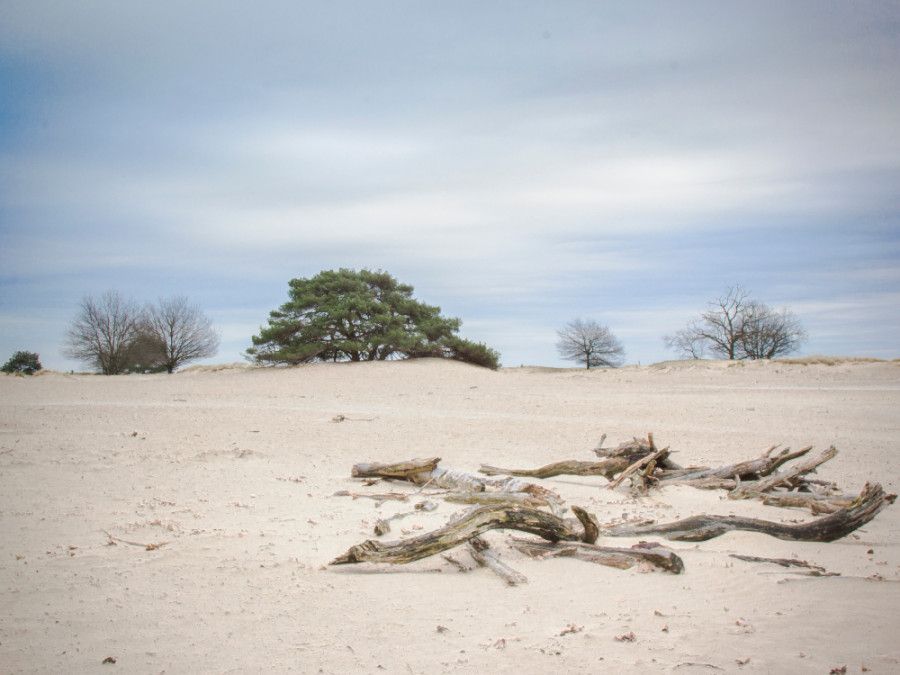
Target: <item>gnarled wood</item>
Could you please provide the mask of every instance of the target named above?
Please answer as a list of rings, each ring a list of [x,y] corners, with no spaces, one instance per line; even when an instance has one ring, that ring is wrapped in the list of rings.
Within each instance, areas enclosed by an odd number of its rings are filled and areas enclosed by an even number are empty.
[[[556,492],[542,486],[524,481],[518,477],[491,478],[449,469],[438,465],[440,458],[415,459],[393,464],[383,464],[371,463],[354,465],[351,475],[357,478],[386,478],[404,480],[419,485],[475,493],[481,493],[487,491],[505,493],[525,493],[530,495],[533,503],[548,506],[557,514],[564,502]]]
[[[705,541],[734,530],[758,532],[784,540],[795,541],[813,541],[830,542],[841,538],[869,522],[884,508],[895,501],[897,495],[886,495],[880,485],[866,485],[857,499],[848,507],[805,523],[787,524],[745,517],[707,515],[695,516],[672,523],[631,526],[614,526],[601,528],[602,536],[631,536],[638,537],[654,535],[677,541]]]
[[[403,462],[389,464],[385,463],[360,463],[353,466],[351,475],[356,478],[390,478],[404,480],[416,484],[422,484],[419,479],[421,474],[433,472],[442,458],[434,457],[426,459],[414,459]]]
[[[747,485],[740,485],[729,493],[729,498],[736,499],[754,498],[777,487],[788,485],[793,481],[811,472],[824,463],[835,457],[839,452],[831,446],[818,456],[800,463],[784,473],[772,475]]]
[[[617,487],[624,479],[654,462],[658,463],[668,457],[669,451],[668,447],[660,450],[655,450],[651,453],[643,457],[635,462],[618,475],[618,477],[611,481],[607,487],[611,489]]]
[[[549,464],[536,469],[508,469],[495,467],[488,465],[481,465],[479,472],[488,475],[505,475],[523,477],[531,477],[543,479],[561,475],[592,476],[598,475],[610,480],[630,465],[628,458],[624,457],[615,457],[597,461],[588,461],[566,460]]]
[[[773,446],[761,457],[751,460],[716,468],[702,468],[685,470],[674,472],[663,472],[659,477],[661,486],[675,482],[686,485],[686,481],[695,481],[705,479],[729,479],[754,480],[770,475],[785,463],[805,455],[811,450],[812,445],[795,452],[786,449],[774,457],[770,455],[778,446]]]
[[[507,505],[475,507],[439,529],[410,539],[385,543],[370,539],[352,548],[329,563],[333,565],[367,562],[407,563],[445,551],[485,532],[496,529],[513,529],[542,537],[550,541],[582,541],[585,536],[585,529],[551,514],[531,508]]]
[[[521,551],[534,557],[571,557],[586,561],[622,569],[627,569],[639,563],[645,563],[669,573],[678,574],[683,573],[684,567],[682,559],[674,552],[662,549],[611,548],[576,542],[552,543],[514,538],[514,545]]]

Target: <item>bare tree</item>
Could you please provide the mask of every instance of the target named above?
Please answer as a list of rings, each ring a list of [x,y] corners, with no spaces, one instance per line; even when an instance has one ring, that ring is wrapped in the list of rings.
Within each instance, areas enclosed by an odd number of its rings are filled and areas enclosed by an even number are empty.
[[[140,327],[140,333],[144,336],[146,348],[152,350],[155,343],[160,353],[157,360],[170,374],[177,368],[192,361],[214,355],[218,350],[219,338],[210,321],[197,306],[188,304],[187,298],[183,296],[176,296],[168,299],[160,299],[157,304],[146,307],[145,316]]]
[[[624,348],[617,338],[612,334],[608,327],[601,326],[593,320],[576,319],[571,321],[562,329],[557,331],[559,338],[556,346],[561,357],[565,359],[585,364],[586,368],[605,366],[613,367],[621,365],[624,361]]]
[[[767,359],[797,351],[806,338],[806,333],[792,312],[785,308],[779,313],[750,298],[749,292],[739,285],[728,287],[726,294],[711,302],[699,318],[689,322],[686,327],[669,336],[664,337],[665,347],[673,349],[686,358],[701,358],[707,350],[717,357],[733,360],[744,359]]]
[[[798,350],[800,346],[807,338],[806,333],[793,313],[785,307],[779,312],[773,310],[763,304],[752,301],[749,305],[743,320],[743,327],[741,339],[741,350],[747,359],[770,359],[776,356],[791,353]]]
[[[114,375],[124,372],[127,366],[129,348],[137,333],[142,314],[140,308],[132,301],[123,297],[118,291],[110,290],[98,298],[86,297],[82,300],[79,311],[68,330],[66,338],[66,346],[62,351],[63,355],[89,364],[105,375]]]

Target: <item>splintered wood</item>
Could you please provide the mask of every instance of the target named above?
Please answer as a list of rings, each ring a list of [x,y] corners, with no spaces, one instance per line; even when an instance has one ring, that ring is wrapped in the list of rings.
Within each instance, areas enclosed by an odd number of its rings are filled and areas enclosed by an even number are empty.
[[[624,569],[639,565],[644,571],[655,569],[677,574],[685,570],[681,557],[653,542],[629,548],[612,548],[595,545],[598,537],[655,537],[676,541],[700,542],[737,530],[756,532],[789,541],[833,542],[862,527],[896,499],[877,484],[867,484],[858,495],[843,495],[835,485],[808,476],[838,454],[834,447],[808,459],[811,446],[794,452],[772,446],[760,457],[721,467],[681,467],[671,461],[669,448],[658,449],[651,434],[645,440],[636,438],[613,448],[596,448],[597,461],[563,460],[534,469],[506,469],[482,464],[479,475],[444,468],[437,457],[390,463],[356,464],[351,471],[354,478],[404,481],[433,491],[428,494],[453,502],[476,504],[436,530],[390,543],[371,539],[354,546],[330,562],[334,565],[368,562],[381,563],[405,563],[442,553],[468,542],[470,556],[479,566],[487,566],[512,586],[526,581],[525,577],[508,566],[480,535],[492,530],[516,530],[541,539],[513,538],[513,548],[530,556],[542,558],[569,557]],[[543,479],[561,475],[605,477],[611,490],[630,482],[630,490],[637,494],[673,485],[687,485],[702,489],[726,489],[731,499],[761,499],[766,505],[808,508],[815,517],[805,522],[785,523],[754,518],[703,514],[668,523],[647,522],[600,525],[595,515],[578,506],[570,507],[575,518],[564,518],[563,499],[555,491],[522,478]],[[345,490],[334,494],[378,499],[397,498],[399,493],[370,495]],[[802,461],[789,468],[787,464],[802,457]],[[743,555],[743,560],[766,560]],[[380,526],[379,535],[390,529]]]

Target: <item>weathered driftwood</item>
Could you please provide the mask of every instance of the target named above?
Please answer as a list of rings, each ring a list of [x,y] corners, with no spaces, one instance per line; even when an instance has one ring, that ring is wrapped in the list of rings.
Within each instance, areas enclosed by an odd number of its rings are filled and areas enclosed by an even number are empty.
[[[586,519],[579,524],[575,524],[546,512],[531,508],[505,505],[475,507],[438,529],[410,539],[391,542],[368,540],[353,547],[330,563],[334,565],[364,562],[406,563],[446,551],[474,537],[495,529],[511,529],[537,535],[551,541],[586,541],[592,544],[596,537],[596,520],[577,507],[573,509],[578,517]]]
[[[730,557],[748,562],[758,562],[775,564],[784,567],[799,567],[812,570],[819,575],[826,573],[826,569],[823,567],[809,563],[809,562],[796,559],[769,558],[745,555],[731,554]]]
[[[795,541],[813,541],[830,542],[841,538],[869,522],[884,508],[895,501],[897,495],[886,495],[879,484],[867,485],[853,503],[832,513],[804,523],[788,524],[737,516],[701,515],[666,524],[603,526],[600,531],[603,536],[628,536],[641,537],[651,535],[658,535],[670,540],[683,541],[705,541],[734,530],[758,532],[784,540]]]
[[[360,463],[353,466],[351,475],[356,478],[390,478],[404,480],[416,484],[427,482],[418,478],[421,474],[429,473],[436,468],[441,458],[435,457],[424,459],[414,459],[403,462],[393,463]]]
[[[838,452],[832,445],[816,457],[809,459],[792,467],[784,473],[771,475],[754,482],[737,486],[734,490],[729,493],[729,497],[733,499],[755,498],[777,487],[790,486],[793,481],[813,471],[819,466],[836,456]]]
[[[516,504],[524,506],[538,507],[547,505],[545,500],[527,492],[475,492],[451,491],[442,495],[445,501],[456,503],[482,505],[495,504]]]
[[[665,485],[676,481],[683,485],[687,481],[693,481],[705,479],[729,479],[754,480],[770,475],[784,464],[810,452],[812,445],[795,452],[785,449],[773,458],[772,453],[778,446],[773,446],[759,458],[717,468],[703,468],[685,469],[680,471],[660,472],[660,485]]]
[[[581,541],[595,543],[596,519],[581,508],[572,507],[580,522],[576,525],[548,513],[520,506],[475,507],[440,529],[407,540],[385,543],[369,540],[353,547],[330,563],[335,565],[370,561],[377,562],[406,563],[445,551],[491,529],[512,529],[538,535],[549,541]],[[677,541],[704,541],[734,530],[757,532],[785,540],[830,542],[843,537],[867,523],[896,499],[896,495],[886,495],[880,485],[867,485],[858,498],[848,507],[805,523],[787,524],[737,516],[701,515],[666,524],[604,526],[599,532],[605,536],[628,536],[639,537],[654,535]]]
[[[354,465],[351,474],[355,478],[369,478],[376,477],[407,481],[417,485],[475,493],[487,492],[516,493],[525,493],[530,495],[534,504],[547,506],[559,515],[564,500],[555,492],[542,486],[524,481],[516,477],[510,477],[499,479],[480,476],[439,466],[440,458],[435,457],[426,459],[416,459],[390,464],[367,463]]]
[[[367,498],[381,502],[389,500],[404,501],[408,501],[409,497],[408,493],[397,493],[393,492],[389,493],[360,493],[347,490],[343,490],[333,493],[333,497],[342,496],[348,496],[354,499],[363,498]]]
[[[814,515],[832,513],[851,504],[856,496],[825,496],[808,493],[792,493],[761,494],[762,504],[786,508],[807,508]]]
[[[679,574],[683,572],[684,566],[681,558],[673,552],[662,548],[614,548],[576,542],[564,542],[552,543],[535,540],[527,540],[520,538],[513,538],[514,545],[521,551],[534,557],[571,557],[585,561],[623,569],[628,569],[639,563],[643,563],[670,573]]]
[[[478,472],[488,475],[505,475],[521,477],[548,478],[560,475],[593,476],[601,476],[610,481],[637,462],[658,451],[653,445],[652,434],[648,434],[648,440],[633,439],[614,448],[603,449],[599,447],[594,449],[601,461],[562,460],[535,469],[513,469],[501,468],[482,464]],[[681,469],[669,460],[667,452],[657,458],[658,465],[674,472]],[[601,445],[605,436],[601,440]]]
[[[613,489],[619,485],[628,477],[634,474],[648,466],[654,467],[668,456],[669,452],[668,447],[660,450],[655,449],[649,454],[637,460],[623,471],[613,480],[609,483],[608,488]],[[651,448],[652,446],[652,439],[651,437]]]
[[[494,467],[489,465],[481,465],[479,472],[488,475],[505,475],[522,477],[547,478],[563,475],[588,476],[600,475],[610,481],[616,475],[627,468],[630,464],[628,459],[624,457],[613,457],[597,461],[588,461],[568,460],[552,463],[536,469],[510,469]]]
[[[487,567],[507,583],[507,585],[514,586],[525,583],[527,583],[527,577],[504,563],[494,551],[490,549],[488,542],[481,538],[476,536],[469,539],[468,544],[469,551],[473,558],[479,565]]]

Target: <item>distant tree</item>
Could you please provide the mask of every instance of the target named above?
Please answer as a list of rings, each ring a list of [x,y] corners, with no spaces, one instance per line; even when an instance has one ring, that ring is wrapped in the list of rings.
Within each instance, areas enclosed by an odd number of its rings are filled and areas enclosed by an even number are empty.
[[[141,309],[132,301],[124,298],[118,291],[110,290],[98,298],[86,297],[82,300],[79,311],[69,327],[66,338],[66,346],[62,352],[65,356],[87,363],[107,376],[126,372],[130,347],[137,334],[142,315]]]
[[[562,329],[557,331],[559,338],[557,345],[558,352],[562,358],[584,364],[586,368],[607,366],[612,367],[621,365],[624,361],[624,348],[617,338],[612,334],[608,327],[599,325],[593,320],[576,319],[571,321]]]
[[[686,327],[663,339],[666,346],[685,358],[701,358],[707,351],[716,357],[733,360],[752,359],[768,359],[797,351],[806,339],[806,334],[797,318],[786,308],[777,312],[750,298],[749,293],[740,285],[733,285],[727,289],[726,294],[711,302],[698,319],[691,320]]]
[[[341,269],[324,271],[311,278],[292,279],[289,283],[289,301],[270,313],[267,327],[262,327],[259,335],[252,337],[253,347],[247,350],[248,356],[257,363],[292,364],[313,361],[364,361],[431,356],[456,359],[492,368],[499,368],[499,355],[482,344],[470,342],[456,336],[462,321],[441,316],[439,307],[428,305],[413,299],[413,286],[400,283],[385,271]]]
[[[27,351],[16,351],[10,358],[0,369],[0,371],[10,374],[17,373],[23,373],[27,375],[32,375],[36,372],[42,369],[38,354]]]
[[[190,305],[185,296],[176,296],[168,299],[160,299],[157,304],[147,306],[138,327],[138,338],[133,346],[133,358],[147,365],[150,370],[160,368],[172,373],[177,368],[197,359],[213,356],[218,350],[219,338],[210,321],[197,306]]]
[[[789,309],[784,308],[779,312],[771,309],[763,304],[751,300],[744,317],[741,338],[741,350],[746,359],[769,359],[797,351],[808,336],[799,321]]]

